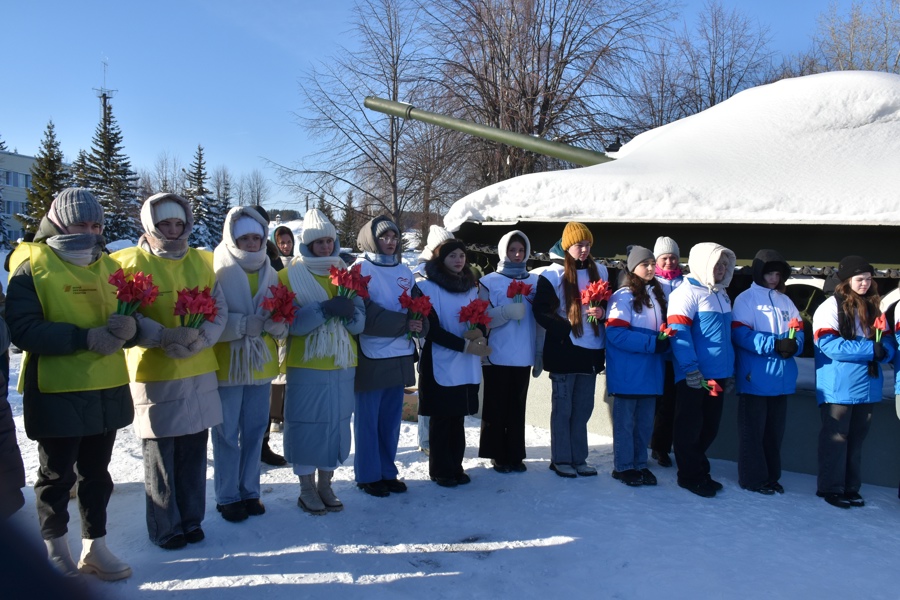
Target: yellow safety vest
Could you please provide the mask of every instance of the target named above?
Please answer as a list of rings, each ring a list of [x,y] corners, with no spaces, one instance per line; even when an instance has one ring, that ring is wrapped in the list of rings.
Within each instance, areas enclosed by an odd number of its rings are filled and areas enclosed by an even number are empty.
[[[305,348],[308,335],[300,336],[289,335],[288,340],[288,349],[285,363],[286,367],[297,367],[320,370],[336,370],[340,368],[334,365],[334,357],[327,356],[304,361]],[[313,274],[314,279],[326,290],[329,299],[337,295],[337,286],[332,284],[329,275],[319,275]],[[289,267],[279,272],[279,280],[293,291],[288,274]],[[357,343],[356,336],[350,335],[350,343],[355,357],[357,352]],[[350,367],[355,367],[357,363],[355,358]]]
[[[14,273],[23,262],[30,261],[33,281],[46,321],[53,322],[70,323],[84,329],[105,326],[110,315],[116,311],[115,287],[107,281],[119,266],[105,253],[95,262],[87,266],[78,266],[60,259],[47,244],[20,243],[10,258],[10,274]],[[80,350],[68,355],[39,355],[38,385],[40,392],[57,393],[107,389],[127,384],[129,380],[124,355],[122,351],[106,356],[88,350]],[[20,368],[19,391],[23,386],[25,367]],[[28,362],[28,352],[22,362]]]
[[[279,373],[278,356],[277,346],[275,341],[270,335],[265,335],[263,338],[269,350],[271,357],[270,361],[265,364],[262,370],[258,371],[254,370],[254,380],[271,379],[277,377]],[[231,353],[230,354],[231,342],[221,342],[214,345],[214,350],[219,366],[217,377],[218,380],[227,382],[229,378]],[[258,289],[258,272],[247,273],[250,289],[251,296],[255,295]]]
[[[196,287],[213,289],[215,285],[215,275],[212,266],[212,253],[190,248],[184,257],[175,260],[158,257],[137,247],[132,247],[115,252],[112,256],[126,273],[141,272],[153,275],[153,283],[159,287],[159,295],[152,305],[137,309],[141,314],[169,328],[181,326],[180,318],[173,313],[179,291]],[[133,381],[143,382],[176,380],[216,371],[218,367],[215,354],[210,347],[187,359],[174,359],[167,357],[161,348],[149,348],[135,347],[126,350],[128,371]]]

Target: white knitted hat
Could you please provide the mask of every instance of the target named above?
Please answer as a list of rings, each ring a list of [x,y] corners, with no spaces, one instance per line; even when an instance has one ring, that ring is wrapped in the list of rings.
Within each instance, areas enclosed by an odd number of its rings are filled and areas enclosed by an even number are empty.
[[[308,211],[304,217],[303,222],[303,228],[300,238],[301,243],[307,246],[317,239],[326,238],[336,239],[336,229],[328,219],[324,213],[317,209],[313,208]]]
[[[265,237],[265,233],[261,224],[255,219],[249,216],[243,215],[234,223],[232,230],[232,235],[235,240],[245,235],[254,233],[260,235],[261,237]]]
[[[454,239],[454,235],[446,229],[437,225],[431,225],[429,231],[424,248],[419,257],[419,261],[426,261],[432,258],[434,249],[442,243],[450,239]]]
[[[658,237],[654,246],[653,253],[657,258],[665,254],[674,254],[675,256],[680,258],[680,252],[678,244],[672,238],[664,236]]]
[[[152,210],[154,220],[154,224],[164,220],[174,218],[186,222],[186,216],[184,208],[177,202],[173,200],[164,200],[153,205]]]

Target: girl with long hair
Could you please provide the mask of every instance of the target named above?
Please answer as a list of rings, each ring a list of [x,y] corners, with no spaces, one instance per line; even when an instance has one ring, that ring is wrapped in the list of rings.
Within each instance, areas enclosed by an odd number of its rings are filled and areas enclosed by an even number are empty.
[[[812,319],[815,341],[816,391],[822,422],[819,437],[817,495],[833,506],[846,509],[865,505],[859,492],[861,481],[861,449],[870,427],[874,403],[881,401],[883,377],[881,364],[890,362],[894,354],[894,346],[876,340],[875,319],[881,315],[879,294],[873,278],[874,268],[861,256],[847,256],[840,261],[837,276],[838,282],[834,294],[819,306]]]
[[[654,276],[655,262],[653,254],[647,248],[632,246],[627,257],[627,271],[623,287],[616,291],[610,300],[607,328],[607,389],[613,397],[614,478],[629,486],[656,485],[656,478],[647,466],[647,447],[652,429],[656,399],[663,391],[665,368],[665,354],[669,349],[669,338],[659,338],[660,326],[666,323],[666,301],[664,291]]]
[[[547,371],[552,382],[551,435],[551,469],[561,477],[597,476],[597,469],[588,464],[587,423],[593,411],[596,375],[604,370],[605,350],[605,306],[591,307],[581,304],[581,292],[594,281],[608,281],[608,272],[605,266],[597,264],[590,255],[593,237],[589,229],[582,223],[568,222],[555,253],[563,260],[557,260],[540,275],[534,302],[534,318],[546,331],[543,348],[543,369]]]

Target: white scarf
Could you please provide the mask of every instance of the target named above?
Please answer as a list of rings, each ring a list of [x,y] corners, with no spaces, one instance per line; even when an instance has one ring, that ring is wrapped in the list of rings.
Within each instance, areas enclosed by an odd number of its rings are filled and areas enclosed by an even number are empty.
[[[231,246],[224,240],[214,250],[214,267],[218,283],[223,291],[230,312],[248,315],[256,314],[262,316],[266,312],[260,307],[264,298],[271,295],[269,287],[277,284],[277,274],[270,264],[266,255],[265,245],[257,252],[247,252]],[[237,385],[248,385],[254,383],[254,372],[262,370],[272,357],[267,345],[261,336],[244,336],[230,342],[229,383]],[[258,272],[258,290],[252,297],[247,273]]]
[[[294,258],[288,267],[288,276],[292,289],[297,296],[296,301],[302,306],[330,299],[328,293],[312,275],[328,275],[331,265],[341,270],[347,266],[338,256],[320,257],[301,256]],[[356,353],[351,343],[350,336],[340,318],[332,317],[307,335],[304,357],[304,362],[333,355],[335,367],[347,368],[356,360]]]

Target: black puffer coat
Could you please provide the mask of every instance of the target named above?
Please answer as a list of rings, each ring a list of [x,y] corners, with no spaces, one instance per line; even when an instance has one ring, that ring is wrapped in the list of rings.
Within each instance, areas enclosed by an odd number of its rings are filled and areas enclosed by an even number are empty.
[[[21,490],[25,485],[25,475],[23,463],[17,441],[15,424],[13,418],[11,408],[8,402],[8,370],[9,358],[7,350],[9,343],[9,332],[4,321],[0,318],[0,378],[0,425],[0,518],[8,517],[24,505],[24,497]]]

